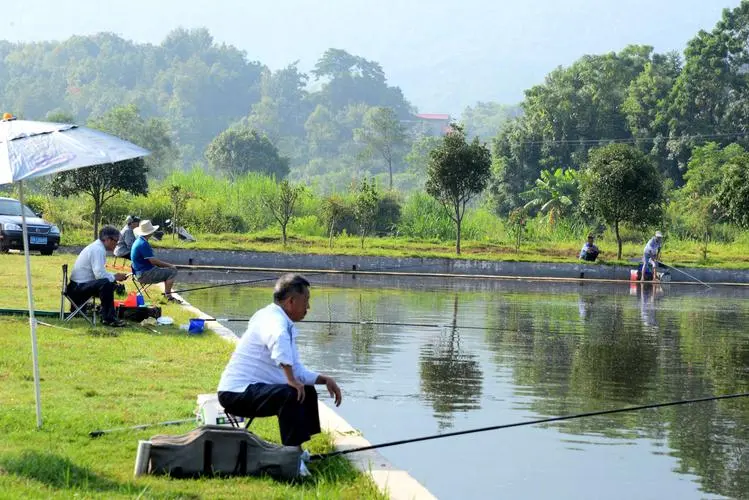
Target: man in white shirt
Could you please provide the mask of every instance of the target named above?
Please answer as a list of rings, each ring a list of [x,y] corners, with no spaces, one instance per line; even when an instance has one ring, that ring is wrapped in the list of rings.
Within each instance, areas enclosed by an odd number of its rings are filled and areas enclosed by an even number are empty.
[[[114,297],[115,281],[124,281],[128,276],[122,272],[113,274],[106,271],[106,251],[113,251],[120,237],[120,233],[114,226],[105,226],[100,230],[98,239],[84,248],[75,261],[70,277],[70,281],[67,287],[67,295],[79,306],[91,297],[98,295],[101,303],[102,323],[108,326],[121,327],[126,324],[116,318],[114,308]]]
[[[300,360],[296,344],[297,332],[294,323],[303,319],[309,308],[309,282],[299,274],[287,274],[280,277],[275,285],[273,294],[274,302],[255,313],[223,372],[217,389],[219,402],[228,413],[244,417],[265,417],[274,415],[278,417],[282,443],[288,446],[299,446],[321,431],[317,403],[317,393],[313,384],[325,385],[336,405],[340,405],[342,397],[340,389],[334,379],[307,369]]]
[[[643,252],[643,260],[640,280],[644,282],[646,275],[650,274],[653,280],[657,280],[657,268],[658,260],[660,257],[663,235],[660,231],[656,231],[655,235],[645,245]],[[652,274],[649,272],[652,265]]]

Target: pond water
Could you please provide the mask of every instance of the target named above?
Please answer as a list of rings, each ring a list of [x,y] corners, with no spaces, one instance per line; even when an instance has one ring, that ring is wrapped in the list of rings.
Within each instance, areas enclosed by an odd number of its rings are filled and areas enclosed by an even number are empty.
[[[645,285],[591,285],[477,281],[447,282],[439,280],[388,281],[315,278],[309,320],[341,320],[436,324],[435,328],[389,325],[299,324],[301,353],[306,365],[337,377],[346,398],[338,412],[372,443],[576,413],[749,390],[749,290]],[[602,416],[453,437],[383,449],[382,453],[395,465],[406,470],[439,498],[501,497],[506,498],[749,498],[749,397]],[[247,317],[270,301],[271,283],[260,286],[219,288],[190,293],[192,304],[217,317]],[[232,321],[226,324],[241,336],[246,324]]]

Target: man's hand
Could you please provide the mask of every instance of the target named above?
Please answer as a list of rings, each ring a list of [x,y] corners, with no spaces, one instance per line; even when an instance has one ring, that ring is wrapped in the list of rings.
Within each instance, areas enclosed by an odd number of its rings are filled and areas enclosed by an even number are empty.
[[[336,407],[340,406],[342,399],[342,395],[340,389],[335,380],[331,377],[326,377],[325,384],[331,397],[335,397],[335,405]]]
[[[297,400],[300,404],[304,402],[305,396],[305,391],[304,384],[296,380],[286,382],[297,391]]]
[[[128,274],[124,273],[115,273],[114,276],[115,280],[118,281],[124,281],[128,278]]]

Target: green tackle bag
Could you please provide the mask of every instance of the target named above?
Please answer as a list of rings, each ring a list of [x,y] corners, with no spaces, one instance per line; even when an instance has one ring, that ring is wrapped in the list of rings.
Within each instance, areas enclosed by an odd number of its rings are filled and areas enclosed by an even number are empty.
[[[302,464],[302,452],[299,447],[285,446],[266,442],[245,429],[213,425],[205,425],[183,435],[158,435],[151,438],[148,453],[146,472],[150,474],[166,474],[176,478],[221,475],[225,476],[266,475],[283,480],[289,480],[299,477]]]

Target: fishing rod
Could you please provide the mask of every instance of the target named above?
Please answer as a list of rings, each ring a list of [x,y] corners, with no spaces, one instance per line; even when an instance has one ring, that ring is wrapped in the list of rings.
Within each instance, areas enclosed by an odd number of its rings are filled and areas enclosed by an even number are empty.
[[[116,432],[134,430],[139,430],[159,426],[178,425],[197,421],[194,417],[190,419],[186,419],[145,424],[128,427],[115,428],[106,430],[97,430],[89,432],[89,437],[94,438],[99,437],[105,434]]]
[[[381,322],[364,320],[360,321],[332,320],[304,320],[303,323],[318,324],[331,324],[354,325],[389,326],[400,326],[426,328],[452,328],[468,330],[479,330],[483,331],[492,330],[496,330],[497,328],[474,326],[467,326],[448,324],[407,323],[395,322]],[[198,318],[206,321],[229,322],[244,322],[249,321],[249,318]]]
[[[273,277],[271,278],[267,278],[250,280],[238,281],[227,283],[211,285],[185,289],[177,290],[172,291],[172,293],[181,293],[199,290],[211,289],[213,288],[238,285],[245,284],[255,283],[267,281],[277,280],[277,277]]]
[[[710,289],[712,289],[713,288],[709,285],[698,279],[692,275],[682,270],[664,263],[659,261],[658,260],[658,264],[660,264],[670,269],[672,269],[681,273],[685,275]]]
[[[749,392],[741,393],[667,402],[628,407],[609,410],[596,411],[529,421],[478,428],[401,440],[388,442],[351,449],[312,455],[310,460],[318,460],[358,452],[417,442],[444,438],[501,429],[569,420],[587,417],[635,411],[672,406],[727,399],[745,397],[749,396]]]

